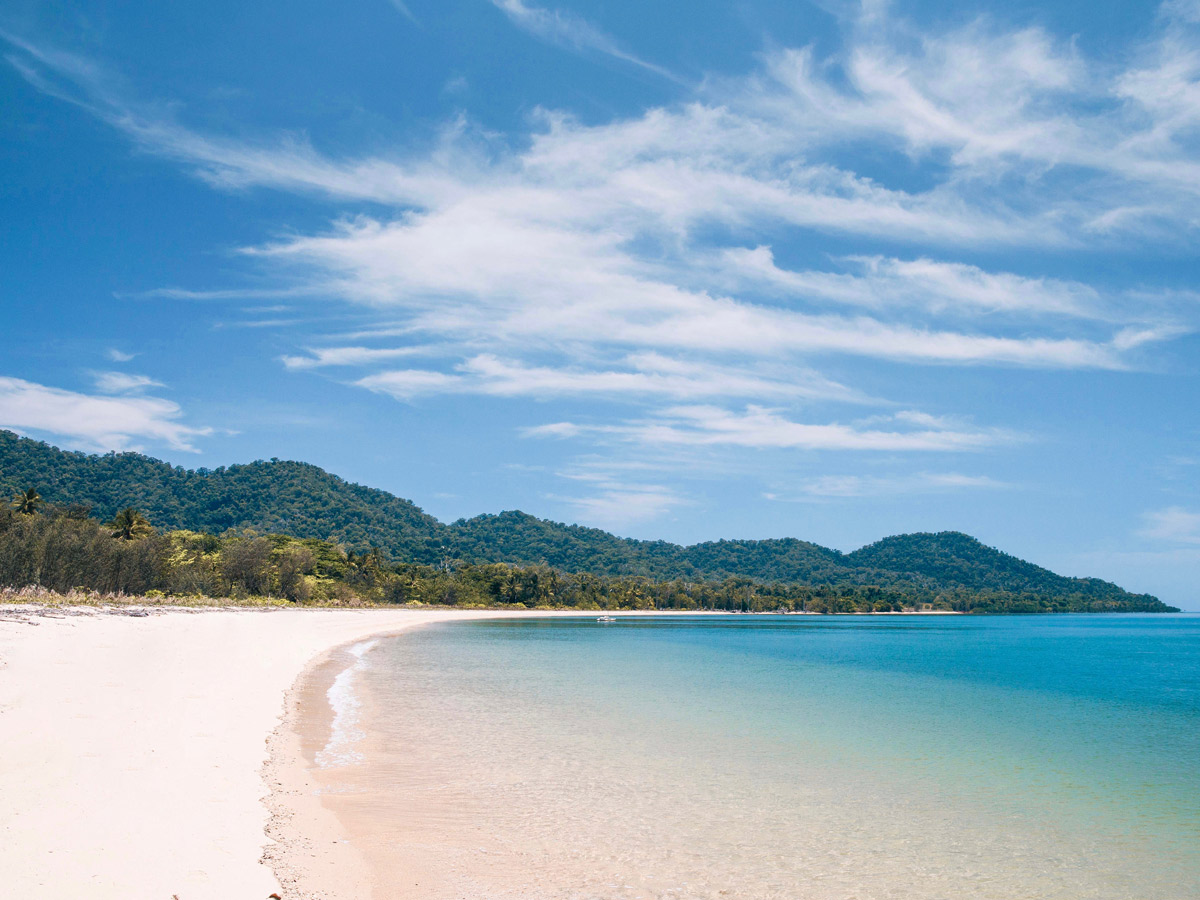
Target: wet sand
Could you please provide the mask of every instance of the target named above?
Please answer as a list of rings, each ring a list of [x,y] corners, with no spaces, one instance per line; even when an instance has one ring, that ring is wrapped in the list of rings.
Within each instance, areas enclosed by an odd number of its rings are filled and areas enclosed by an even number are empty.
[[[481,858],[469,839],[476,823],[415,835],[412,829],[423,830],[427,811],[419,796],[404,796],[403,801],[413,814],[411,829],[388,812],[373,811],[371,799],[392,793],[386,772],[383,783],[374,780],[370,766],[360,767],[352,760],[322,759],[337,751],[339,727],[329,692],[339,678],[352,673],[362,642],[350,641],[319,655],[310,662],[287,693],[284,718],[269,739],[269,759],[263,771],[271,793],[266,802],[271,817],[266,831],[273,842],[266,850],[266,861],[276,873],[284,900],[358,900],[373,896],[395,897],[397,889],[412,900],[457,896],[475,886],[483,872],[494,886],[498,860]],[[564,611],[499,612],[468,615],[472,618],[542,617],[563,616],[590,619],[599,614]],[[356,725],[375,721],[368,694],[353,686],[354,705],[362,704]],[[352,747],[371,751],[380,736],[362,732],[350,735]],[[449,620],[465,620],[468,616],[452,613],[411,622],[413,626]],[[651,611],[626,611],[606,614],[617,616],[662,615]]]

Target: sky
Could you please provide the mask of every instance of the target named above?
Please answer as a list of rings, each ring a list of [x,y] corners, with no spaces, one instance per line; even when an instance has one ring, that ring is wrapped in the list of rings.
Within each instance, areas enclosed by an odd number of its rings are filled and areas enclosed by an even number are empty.
[[[0,362],[0,427],[86,452],[136,450],[194,469],[274,457],[299,459],[410,499],[444,521],[507,509],[673,542],[794,536],[847,551],[893,533],[956,530],[1065,574],[1101,577],[1200,610],[1200,0],[985,2],[618,0],[271,0],[182,4],[7,0],[0,15],[0,317],[7,338]]]

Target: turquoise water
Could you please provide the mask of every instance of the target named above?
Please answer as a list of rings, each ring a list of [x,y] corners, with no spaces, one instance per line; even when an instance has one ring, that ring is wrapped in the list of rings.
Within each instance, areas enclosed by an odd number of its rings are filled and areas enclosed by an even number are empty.
[[[341,811],[351,828],[369,822],[377,864],[421,858],[441,874],[412,896],[564,898],[985,897],[1196,898],[1200,889],[1200,616],[933,617],[653,617],[599,624],[592,618],[452,623],[381,641],[368,652],[359,678],[365,739]]]

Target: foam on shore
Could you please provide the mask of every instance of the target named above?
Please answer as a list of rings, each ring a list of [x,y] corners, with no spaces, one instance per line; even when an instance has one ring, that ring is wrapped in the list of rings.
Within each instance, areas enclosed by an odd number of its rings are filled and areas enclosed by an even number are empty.
[[[315,763],[320,768],[340,767],[362,761],[362,754],[355,746],[364,739],[365,733],[359,728],[361,703],[356,691],[356,683],[360,674],[367,666],[366,654],[377,644],[377,640],[367,640],[354,645],[346,650],[353,658],[353,662],[338,674],[326,692],[326,698],[333,715],[329,740],[323,749],[316,754]]]

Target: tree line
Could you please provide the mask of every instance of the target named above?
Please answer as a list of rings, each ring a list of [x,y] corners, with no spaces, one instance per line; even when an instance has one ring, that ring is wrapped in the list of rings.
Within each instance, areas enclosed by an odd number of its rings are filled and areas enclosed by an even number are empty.
[[[720,610],[754,612],[860,613],[935,610],[982,613],[1097,611],[1163,611],[1169,608],[1150,597],[1123,601],[1080,594],[1063,595],[962,588],[930,590],[908,585],[772,583],[734,575],[719,579],[654,579],[644,576],[567,572],[544,564],[523,566],[462,561],[447,550],[436,564],[391,561],[379,547],[357,552],[334,541],[231,529],[219,535],[189,530],[159,531],[136,508],[122,508],[107,522],[93,516],[90,508],[81,504],[50,505],[32,489],[21,492],[0,512],[0,586],[18,588],[34,585],[63,593],[78,589],[109,594],[245,599],[268,598],[300,604],[351,605],[389,604],[521,608]]]
[[[65,451],[0,429],[0,494],[36,486],[47,499],[58,504],[87,501],[98,519],[110,522],[123,508],[136,507],[164,532],[179,530],[220,535],[252,529],[260,535],[280,534],[325,540],[362,554],[377,546],[389,560],[438,568],[446,558],[476,565],[504,562],[522,569],[546,565],[558,572],[622,578],[643,576],[657,583],[709,584],[748,578],[755,584],[788,584],[848,588],[845,592],[862,598],[873,587],[900,599],[972,597],[995,595],[989,603],[999,607],[1043,605],[1037,598],[1057,597],[1052,607],[1140,608],[1155,601],[1099,579],[1068,578],[1002,552],[962,533],[894,535],[848,553],[794,538],[707,541],[683,547],[666,541],[633,540],[593,528],[550,521],[517,511],[480,515],[445,525],[410,502],[381,490],[353,484],[310,464],[275,459],[212,469],[189,470],[131,452],[96,455]]]

